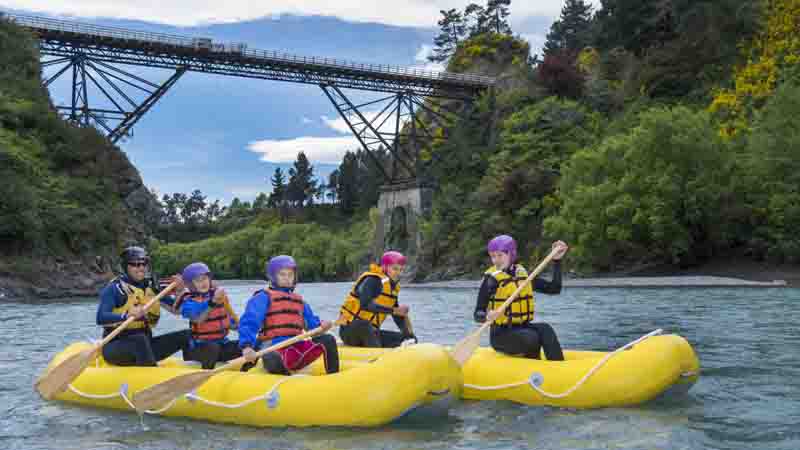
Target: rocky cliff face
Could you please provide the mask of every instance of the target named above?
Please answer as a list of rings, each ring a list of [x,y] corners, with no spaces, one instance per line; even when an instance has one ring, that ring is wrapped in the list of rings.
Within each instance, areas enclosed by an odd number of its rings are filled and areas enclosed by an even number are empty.
[[[58,297],[95,295],[97,287],[112,276],[111,269],[121,248],[136,243],[145,245],[159,212],[157,200],[144,185],[141,176],[122,150],[108,142],[97,130],[77,127],[63,121],[54,110],[47,91],[42,85],[37,42],[34,36],[6,21],[0,20],[0,180],[0,299],[15,297]]]

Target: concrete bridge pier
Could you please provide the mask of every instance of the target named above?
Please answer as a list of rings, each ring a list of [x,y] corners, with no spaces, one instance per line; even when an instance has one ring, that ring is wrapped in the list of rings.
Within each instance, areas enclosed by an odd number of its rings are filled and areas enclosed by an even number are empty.
[[[422,242],[419,224],[421,218],[425,217],[430,213],[432,204],[432,189],[423,185],[417,181],[400,183],[381,186],[378,204],[378,218],[373,251],[376,260],[380,258],[383,252],[390,250],[401,251],[408,259],[407,266],[402,279],[405,281],[414,279],[419,269],[419,258]]]

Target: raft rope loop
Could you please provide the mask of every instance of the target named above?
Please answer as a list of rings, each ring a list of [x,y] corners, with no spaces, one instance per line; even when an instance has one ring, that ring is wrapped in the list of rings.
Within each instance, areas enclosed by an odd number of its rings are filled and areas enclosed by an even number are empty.
[[[246,400],[239,403],[231,404],[223,403],[210,400],[201,397],[193,392],[185,394],[186,399],[191,402],[198,401],[213,406],[222,408],[235,409],[243,407],[258,401],[266,401],[267,407],[271,409],[277,406],[279,396],[277,390],[283,383],[295,378],[311,376],[303,374],[297,374],[285,377],[277,381],[266,393]],[[122,383],[119,391],[111,394],[91,394],[83,392],[79,390],[71,384],[68,385],[68,389],[77,395],[85,398],[105,400],[114,398],[119,396],[126,402],[131,409],[136,410],[135,406],[128,396],[128,383]],[[146,410],[145,413],[150,414],[161,414],[171,408],[179,398],[175,398],[161,408],[156,410]]]
[[[198,401],[213,406],[232,409],[240,408],[261,400],[265,400],[270,409],[276,407],[279,398],[277,390],[282,384],[294,378],[312,376],[306,373],[297,373],[283,378],[275,383],[265,394],[251,398],[239,403],[233,404],[229,404],[217,402],[203,398],[192,392],[185,394],[188,401]],[[122,383],[119,391],[111,394],[91,394],[81,391],[71,384],[68,385],[68,389],[77,395],[85,398],[102,400],[111,399],[119,396],[134,410],[136,409],[133,403],[128,396],[128,383]],[[389,352],[400,349],[396,348],[378,353],[370,354],[365,357],[359,358],[358,360],[369,362],[374,362],[382,356]],[[163,407],[157,410],[146,410],[145,413],[150,414],[160,414],[166,411],[172,407],[179,398],[175,398]],[[100,357],[95,359],[95,367],[100,368]],[[404,341],[401,348],[410,345],[416,345],[410,342]],[[88,340],[93,345],[100,340],[90,339]]]
[[[613,357],[621,352],[626,350],[653,336],[661,334],[663,330],[657,329],[609,353],[590,369],[577,383],[567,390],[561,393],[556,394],[547,392],[539,387],[543,383],[543,378],[540,373],[534,372],[528,380],[508,384],[492,386],[481,386],[469,384],[464,384],[464,388],[470,388],[483,391],[497,390],[516,387],[524,385],[528,385],[544,397],[555,399],[567,397],[584,384],[591,376],[608,362]]]

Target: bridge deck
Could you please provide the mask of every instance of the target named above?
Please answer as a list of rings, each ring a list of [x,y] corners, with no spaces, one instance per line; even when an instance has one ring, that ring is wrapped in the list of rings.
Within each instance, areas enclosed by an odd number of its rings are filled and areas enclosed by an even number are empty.
[[[312,84],[334,84],[341,87],[386,92],[410,91],[418,95],[452,98],[470,98],[494,84],[494,78],[479,75],[429,71],[390,65],[357,63],[329,58],[296,55],[271,51],[248,49],[246,44],[215,42],[208,38],[197,38],[103,26],[26,15],[6,14],[14,22],[35,32],[40,37],[42,54],[69,57],[79,51],[93,58],[113,62],[174,69],[183,67],[187,70],[243,77],[269,79]]]

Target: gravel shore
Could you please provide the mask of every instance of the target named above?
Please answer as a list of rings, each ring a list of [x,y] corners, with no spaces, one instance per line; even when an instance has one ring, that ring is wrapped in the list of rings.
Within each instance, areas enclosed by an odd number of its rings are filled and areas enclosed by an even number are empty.
[[[567,287],[620,288],[633,287],[761,287],[788,287],[787,282],[783,280],[763,281],[753,281],[736,278],[713,276],[664,276],[662,277],[624,277],[602,278],[583,278],[565,279],[563,285]],[[404,284],[403,288],[478,288],[482,280],[454,280],[449,281],[409,284]]]

